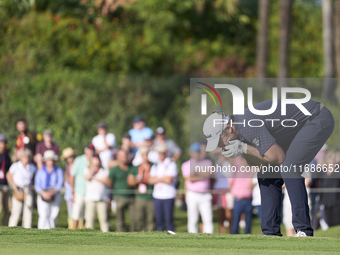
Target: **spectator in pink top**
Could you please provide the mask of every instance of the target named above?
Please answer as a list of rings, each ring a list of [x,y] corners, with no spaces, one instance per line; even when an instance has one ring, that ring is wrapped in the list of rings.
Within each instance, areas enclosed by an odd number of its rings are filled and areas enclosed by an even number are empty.
[[[210,187],[210,172],[200,173],[195,171],[195,166],[200,166],[200,169],[206,169],[208,167],[213,165],[211,161],[206,159],[200,159],[200,143],[193,143],[190,147],[190,154],[191,158],[187,161],[182,164],[182,173],[185,180],[186,194],[187,211],[188,223],[188,233],[198,233],[198,226],[197,226],[200,214],[202,219],[203,225],[203,233],[213,233],[213,225],[212,202],[212,196],[209,191]]]
[[[229,187],[234,197],[233,219],[232,230],[232,234],[239,234],[239,225],[241,214],[244,213],[246,214],[245,219],[246,223],[245,234],[249,234],[251,229],[252,211],[252,172],[241,172],[241,166],[247,166],[247,161],[241,156],[237,156],[234,161],[234,165],[237,170],[228,181]]]

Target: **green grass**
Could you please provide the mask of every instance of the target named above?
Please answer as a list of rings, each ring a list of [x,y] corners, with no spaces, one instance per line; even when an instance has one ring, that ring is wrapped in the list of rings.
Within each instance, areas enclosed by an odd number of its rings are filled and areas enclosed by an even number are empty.
[[[67,225],[67,220],[66,207],[63,201],[58,219],[58,229],[48,230],[24,229],[20,227],[12,228],[4,227],[0,227],[0,254],[110,254],[207,254],[264,254],[277,252],[281,254],[339,254],[340,244],[340,226],[331,228],[327,231],[317,230],[314,238],[274,237],[262,236],[258,219],[254,218],[252,229],[252,235],[230,235],[214,233],[213,235],[201,234],[188,234],[186,224],[186,213],[181,211],[177,207],[175,213],[176,231],[177,235],[168,235],[165,233],[152,232],[128,233],[119,233],[115,232],[105,233],[100,233],[98,222],[96,225],[96,230],[79,230],[75,231],[66,229]],[[38,217],[35,210],[33,220],[33,226],[36,227]],[[217,226],[216,211],[215,214],[215,232],[218,230]],[[112,214],[111,219],[111,223],[114,228],[114,217]],[[281,232],[284,234],[284,227]]]
[[[258,235],[229,235],[215,234],[211,235],[203,234],[191,234],[180,232],[175,235],[171,235],[161,232],[118,233],[116,232],[104,233],[94,230],[79,230],[75,231],[59,228],[51,230],[23,229],[20,227],[14,228],[0,227],[0,253],[5,254],[117,254],[229,254],[266,254],[278,252],[280,254],[339,254],[340,237],[322,237],[304,238],[282,237],[270,237]]]

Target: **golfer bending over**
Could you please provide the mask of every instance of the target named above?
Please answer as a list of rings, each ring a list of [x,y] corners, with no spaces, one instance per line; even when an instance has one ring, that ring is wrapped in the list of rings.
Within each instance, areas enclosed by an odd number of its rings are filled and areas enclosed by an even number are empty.
[[[203,127],[203,132],[208,142],[205,151],[212,151],[219,147],[223,148],[222,155],[232,158],[242,154],[250,166],[263,166],[267,167],[275,165],[283,169],[277,174],[259,172],[258,179],[260,187],[262,204],[261,227],[264,235],[282,235],[280,231],[280,218],[282,202],[282,193],[281,186],[285,183],[292,206],[292,222],[297,236],[314,236],[310,221],[307,193],[302,175],[305,165],[309,164],[333,132],[334,126],[334,120],[330,111],[321,103],[311,100],[301,105],[311,114],[306,116],[295,104],[286,104],[286,115],[281,115],[281,99],[277,103],[277,109],[271,114],[263,116],[253,114],[249,109],[245,109],[244,114],[230,116],[221,111],[216,111],[207,118]],[[257,104],[253,107],[258,110],[266,110],[271,108],[273,101],[269,100]]]

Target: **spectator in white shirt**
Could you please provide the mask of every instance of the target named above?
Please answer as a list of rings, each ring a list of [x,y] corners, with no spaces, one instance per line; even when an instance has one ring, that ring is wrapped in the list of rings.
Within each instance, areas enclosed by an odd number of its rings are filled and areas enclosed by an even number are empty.
[[[149,151],[148,156],[148,158],[149,162],[153,163],[157,163],[159,160],[158,152],[157,152],[156,148],[157,148],[154,144],[155,137],[153,135],[149,135],[151,136],[146,137],[144,143],[145,143],[145,147],[147,147]],[[138,149],[137,153],[136,153],[132,163],[135,166],[139,166],[143,161],[140,150]]]
[[[19,219],[22,213],[23,217],[22,226],[25,228],[31,228],[32,226],[33,197],[32,187],[29,186],[32,185],[34,173],[36,172],[36,168],[34,164],[30,163],[32,156],[32,152],[28,149],[23,149],[18,153],[20,162],[13,163],[8,172],[6,176],[8,181],[11,185],[14,191],[14,194],[12,198],[12,212],[9,221],[9,225],[10,227],[18,225]]]
[[[150,173],[149,184],[154,185],[153,195],[155,212],[156,228],[157,231],[164,231],[164,224],[165,222],[168,230],[174,231],[174,224],[173,217],[174,203],[177,192],[176,188],[178,171],[177,170],[177,166],[167,155],[167,150],[165,145],[159,145],[157,149],[159,156],[159,162],[151,167]]]
[[[97,129],[98,135],[93,138],[92,140],[92,144],[94,145],[96,154],[99,154],[103,168],[107,169],[108,167],[108,163],[111,159],[111,149],[114,148],[116,140],[115,135],[112,133],[108,133],[106,124],[103,122],[99,122],[97,126]]]
[[[181,149],[178,146],[173,140],[169,139],[166,138],[166,132],[164,127],[158,127],[156,130],[156,138],[154,144],[156,148],[158,145],[165,144],[165,145],[167,148],[168,153],[168,157],[170,157],[172,161],[176,162],[180,157],[182,153]]]
[[[107,202],[105,181],[108,176],[109,172],[107,169],[102,168],[101,162],[99,156],[95,154],[92,158],[90,164],[89,168],[85,172],[86,185],[85,202],[85,211],[86,227],[93,229],[94,227],[95,213],[97,210],[98,219],[100,224],[100,228],[102,232],[108,232],[107,211]]]

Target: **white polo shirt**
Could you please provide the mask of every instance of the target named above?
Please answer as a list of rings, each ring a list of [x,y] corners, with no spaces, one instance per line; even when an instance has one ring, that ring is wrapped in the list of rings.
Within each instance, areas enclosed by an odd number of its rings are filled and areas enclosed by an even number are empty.
[[[92,143],[94,146],[96,150],[101,150],[105,148],[104,137],[101,135],[97,135],[92,139]],[[108,168],[108,162],[110,161],[111,157],[111,151],[112,150],[108,149],[104,151],[103,151],[99,154],[101,161],[102,164],[104,168]],[[115,145],[116,140],[115,135],[111,133],[107,133],[105,137],[106,142],[110,147],[114,147]]]
[[[13,176],[13,180],[16,185],[20,188],[24,188],[25,186],[30,185],[33,183],[33,176],[36,171],[36,167],[34,164],[30,163],[25,166],[27,167],[24,167],[21,161],[19,161],[14,163],[13,163],[10,168],[9,171]]]
[[[150,176],[155,177],[162,178],[160,177],[170,176],[174,177],[174,178],[171,184],[161,183],[162,182],[154,184],[153,197],[156,199],[172,199],[176,197],[177,193],[176,187],[178,171],[177,170],[177,166],[175,162],[172,162],[170,158],[166,158],[163,162],[157,162],[159,163],[153,165],[150,171]]]

